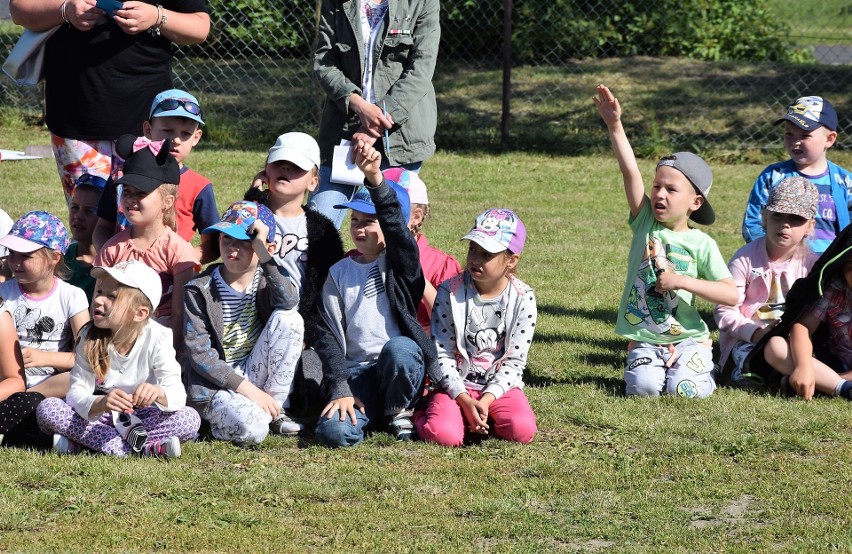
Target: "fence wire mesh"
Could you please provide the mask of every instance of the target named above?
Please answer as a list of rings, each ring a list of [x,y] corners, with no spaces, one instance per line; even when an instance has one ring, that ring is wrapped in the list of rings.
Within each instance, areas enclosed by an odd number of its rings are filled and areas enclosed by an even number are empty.
[[[772,124],[788,102],[803,94],[823,95],[833,102],[841,119],[837,148],[852,148],[852,1],[827,0],[802,17],[797,6],[780,1],[739,3],[728,0],[655,1],[595,0],[530,0],[514,3],[512,18],[512,94],[508,142],[501,135],[503,32],[504,6],[512,3],[501,1],[446,0],[442,2],[442,44],[434,80],[438,94],[439,122],[437,141],[440,148],[493,150],[506,147],[557,153],[582,153],[601,148],[600,125],[589,99],[595,85],[604,81],[623,99],[626,125],[641,153],[677,148],[734,152],[780,148],[780,132]],[[199,96],[208,115],[204,142],[225,146],[262,148],[287,129],[316,133],[322,94],[312,77],[312,47],[316,32],[318,1],[209,0],[212,32],[205,44],[177,49],[174,65],[175,83]],[[41,88],[19,87],[5,77],[0,82],[1,106],[19,111],[35,122],[41,113]],[[6,55],[22,31],[7,18],[0,22],[0,54]],[[689,23],[671,23],[680,18],[671,12],[686,4],[703,8]],[[750,28],[747,35],[726,33],[721,17],[740,19]],[[719,9],[743,12],[719,14]]]

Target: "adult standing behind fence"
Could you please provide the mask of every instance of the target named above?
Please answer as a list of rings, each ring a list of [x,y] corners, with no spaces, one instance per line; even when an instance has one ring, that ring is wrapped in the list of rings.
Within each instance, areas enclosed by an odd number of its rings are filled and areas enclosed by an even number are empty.
[[[105,179],[120,169],[122,161],[114,152],[114,140],[124,134],[140,135],[152,100],[160,91],[172,88],[171,62],[174,44],[184,45],[202,42],[209,33],[210,23],[205,0],[153,0],[121,2],[113,0],[10,0],[10,10],[14,22],[36,32],[61,25],[48,42],[45,55],[45,114],[60,178],[68,201],[78,176],[89,172]]]
[[[319,137],[321,160],[318,190],[311,195],[311,205],[340,227],[346,210],[336,210],[332,206],[350,201],[357,187],[330,182],[333,148],[343,139],[361,140],[370,145],[380,141],[376,149],[382,152],[382,168],[402,167],[416,172],[434,152],[437,110],[432,78],[436,62],[440,37],[439,0],[322,0],[318,39],[314,60],[314,73],[326,95],[321,118]]]

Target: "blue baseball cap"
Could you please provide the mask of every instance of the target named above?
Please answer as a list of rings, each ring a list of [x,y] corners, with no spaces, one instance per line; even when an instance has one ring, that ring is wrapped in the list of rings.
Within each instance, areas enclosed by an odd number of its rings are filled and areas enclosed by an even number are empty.
[[[270,229],[266,239],[267,243],[275,243],[277,225],[273,214],[267,206],[251,201],[238,201],[233,203],[223,215],[221,221],[204,229],[201,234],[207,234],[213,232],[221,232],[239,240],[251,240],[252,238],[246,230],[258,219]]]
[[[345,209],[347,208],[369,214],[376,215],[376,207],[367,188],[362,186],[358,190],[351,201],[341,204],[334,205],[334,209]],[[396,194],[406,225],[408,224],[410,213],[410,201],[408,193],[402,186],[392,181],[386,180],[388,184]]]
[[[790,121],[803,130],[808,131],[824,126],[832,131],[836,131],[838,122],[836,111],[829,101],[819,96],[807,96],[798,98],[794,102],[787,106],[786,114],[774,122],[776,125],[786,120]]]
[[[149,120],[158,117],[181,117],[193,120],[203,125],[202,112],[200,104],[195,96],[189,93],[179,89],[170,89],[157,94],[152,103],[149,113]]]

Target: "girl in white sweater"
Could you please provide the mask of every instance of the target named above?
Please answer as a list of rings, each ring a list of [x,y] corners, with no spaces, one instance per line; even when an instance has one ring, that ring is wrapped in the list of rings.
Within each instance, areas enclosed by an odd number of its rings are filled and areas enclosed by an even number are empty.
[[[83,446],[109,455],[124,456],[132,453],[160,457],[176,457],[180,455],[180,442],[196,438],[200,424],[198,412],[185,406],[186,394],[181,379],[181,369],[176,359],[171,330],[153,321],[150,316],[161,297],[161,282],[156,272],[141,262],[130,260],[108,267],[95,267],[91,273],[97,278],[92,308],[93,321],[82,330],[75,365],[71,372],[71,386],[65,401],[50,398],[41,403],[37,412],[40,427],[46,432],[54,434],[54,450],[59,454],[77,453]],[[147,442],[132,433],[126,436],[119,432],[128,422],[139,423],[147,433]]]

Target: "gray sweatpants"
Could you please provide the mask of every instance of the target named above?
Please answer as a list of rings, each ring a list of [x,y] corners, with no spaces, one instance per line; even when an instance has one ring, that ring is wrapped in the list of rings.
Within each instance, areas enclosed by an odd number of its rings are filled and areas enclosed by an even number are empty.
[[[626,384],[626,395],[631,396],[658,396],[662,394],[677,395],[689,398],[705,398],[712,394],[716,387],[713,372],[714,366],[711,347],[706,346],[691,339],[672,345],[659,345],[637,342],[629,352],[624,376]]]
[[[295,372],[301,355],[304,332],[304,323],[297,309],[284,311],[276,310],[269,319],[241,373],[252,383],[272,396],[283,407],[289,407],[289,396],[292,391]],[[217,439],[230,441],[240,444],[260,444],[268,435],[271,416],[250,399],[235,391],[221,390],[212,397],[207,408],[202,415],[210,424],[212,434]]]

